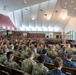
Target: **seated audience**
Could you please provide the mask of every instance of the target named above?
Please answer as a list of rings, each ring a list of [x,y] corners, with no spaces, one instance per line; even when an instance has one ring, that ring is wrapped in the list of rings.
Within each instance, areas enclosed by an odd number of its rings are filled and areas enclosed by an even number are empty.
[[[38,59],[39,60],[39,64],[38,62],[37,66],[33,66],[33,68],[32,75],[47,75],[48,70],[49,72],[48,68],[43,65],[43,64],[45,60],[45,59],[44,55],[40,55]]]
[[[45,58],[45,62],[51,63],[52,65],[53,61],[50,57],[47,56],[47,50],[45,49],[44,48],[42,52]]]
[[[3,64],[8,67],[20,69],[19,65],[15,62],[13,60],[14,56],[13,51],[12,53],[11,51],[7,53],[7,58],[4,62]]]
[[[72,59],[72,54],[68,54],[67,59],[68,60],[64,60],[63,63],[64,66],[72,68],[76,68],[76,62],[73,62]]]
[[[59,57],[63,58],[67,58],[67,55],[65,47],[63,47],[63,51],[59,54]]]
[[[55,69],[51,70],[46,74],[49,75],[67,75],[65,74],[61,71],[63,64],[62,63],[62,59],[60,57],[56,57],[54,61],[55,67]]]
[[[38,64],[33,60],[34,56],[34,52],[33,51],[29,51],[28,55],[29,57],[30,58],[26,59],[22,62],[21,69],[23,71],[28,73],[29,74],[33,73],[32,72],[33,66],[36,66]]]

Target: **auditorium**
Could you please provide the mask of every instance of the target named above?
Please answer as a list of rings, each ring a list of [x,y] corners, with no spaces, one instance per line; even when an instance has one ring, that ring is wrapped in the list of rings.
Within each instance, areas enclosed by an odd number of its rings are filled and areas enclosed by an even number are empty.
[[[76,75],[76,0],[0,0],[0,75]]]

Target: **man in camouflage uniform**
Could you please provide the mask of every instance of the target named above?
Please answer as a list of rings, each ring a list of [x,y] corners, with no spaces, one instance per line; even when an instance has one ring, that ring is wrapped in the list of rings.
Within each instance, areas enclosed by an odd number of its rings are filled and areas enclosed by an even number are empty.
[[[33,60],[34,56],[34,52],[33,51],[29,51],[28,56],[29,54],[29,58],[24,60],[22,63],[21,68],[21,70],[28,73],[29,74],[33,73],[32,72],[33,66],[36,66],[38,64]]]
[[[13,60],[14,57],[13,52],[11,52],[11,51],[7,53],[7,58],[4,62],[3,64],[8,67],[20,69],[19,65],[15,62]]]
[[[55,69],[51,70],[46,74],[49,75],[67,75],[65,74],[61,71],[62,65],[62,59],[60,57],[56,57],[54,61],[55,63]]]
[[[35,66],[33,66],[33,68],[32,75],[47,75],[48,70],[49,72],[48,68],[43,65],[43,64],[45,60],[45,59],[44,55],[40,55],[38,59],[39,61],[39,63]]]
[[[14,48],[14,56],[20,56],[20,54],[18,45],[17,44]]]
[[[6,54],[2,54],[4,55],[0,55],[0,63],[4,64],[2,63],[7,59]]]
[[[72,59],[72,54],[68,54],[67,59],[68,60],[64,60],[63,63],[64,66],[72,68],[76,68],[76,62],[73,62]]]

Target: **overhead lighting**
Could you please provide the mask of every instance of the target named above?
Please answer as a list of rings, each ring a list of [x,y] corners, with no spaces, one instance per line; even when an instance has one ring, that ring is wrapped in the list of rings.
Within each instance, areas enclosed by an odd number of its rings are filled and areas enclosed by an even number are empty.
[[[14,28],[11,29],[14,30]]]
[[[32,19],[33,20],[35,20],[34,16]]]
[[[62,16],[62,19],[65,20],[67,18],[64,16]]]
[[[71,4],[70,7],[72,7]]]
[[[66,5],[68,4],[66,3],[65,3]]]
[[[50,20],[50,17],[47,17],[48,20]]]
[[[8,27],[8,30],[10,30],[10,27]]]
[[[73,9],[76,10],[76,8]]]
[[[72,4],[74,1],[71,1]]]
[[[26,0],[24,0],[24,3],[27,3]]]
[[[6,29],[5,25],[4,27],[3,25],[3,29]]]

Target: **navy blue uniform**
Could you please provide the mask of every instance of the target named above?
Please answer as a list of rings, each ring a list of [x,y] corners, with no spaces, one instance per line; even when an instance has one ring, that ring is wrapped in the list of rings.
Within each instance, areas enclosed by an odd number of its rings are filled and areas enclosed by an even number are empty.
[[[63,65],[67,67],[74,68],[76,68],[76,63],[72,61],[66,60],[64,62],[63,60]]]
[[[59,54],[59,57],[63,58],[67,58],[67,53],[65,52],[63,52]]]
[[[45,58],[45,62],[51,63],[52,65],[53,61],[50,57],[49,57],[45,55],[44,54]]]
[[[55,69],[51,70],[46,74],[49,75],[67,75],[65,74],[60,70],[56,69]]]

